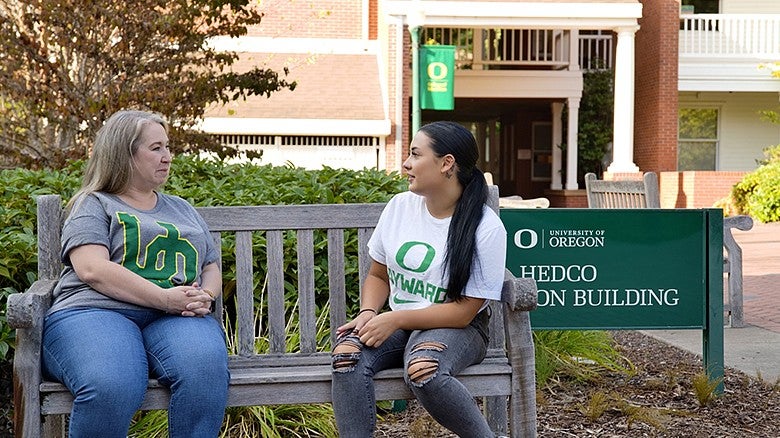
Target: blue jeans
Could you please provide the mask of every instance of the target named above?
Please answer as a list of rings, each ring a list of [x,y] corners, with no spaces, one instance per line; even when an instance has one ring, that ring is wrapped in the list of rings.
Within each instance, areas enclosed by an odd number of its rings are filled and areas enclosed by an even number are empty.
[[[219,434],[225,411],[229,378],[224,333],[218,321],[210,317],[183,317],[152,310],[115,310],[92,308],[75,308],[58,311],[46,318],[43,337],[43,359],[44,377],[64,383],[74,397],[69,429],[69,437],[126,437],[132,417],[142,403],[150,374],[171,390],[168,419],[170,437],[215,437]]]
[[[439,329],[406,331],[400,330],[395,332],[377,348],[366,347],[355,334],[345,334],[337,340],[332,360],[332,401],[338,429],[342,438],[360,438],[372,436],[376,423],[376,404],[373,377],[375,373],[388,368],[404,366],[406,383],[419,401],[437,422],[461,437],[477,437],[482,438],[494,436],[474,399],[465,387],[454,377],[468,366],[480,362],[486,354],[488,313],[483,310],[468,327],[460,329]]]

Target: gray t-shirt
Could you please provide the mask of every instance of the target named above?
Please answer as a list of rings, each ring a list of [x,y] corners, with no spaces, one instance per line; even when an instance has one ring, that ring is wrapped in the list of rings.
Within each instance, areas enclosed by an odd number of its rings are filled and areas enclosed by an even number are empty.
[[[120,309],[142,309],[136,305],[114,299],[96,291],[79,279],[74,270],[69,257],[70,251],[82,245],[95,244],[108,247],[110,260],[117,263],[164,288],[191,284],[196,281],[200,282],[200,274],[205,266],[218,260],[219,253],[202,218],[189,203],[178,197],[158,193],[157,205],[152,210],[139,210],[130,206],[115,195],[97,192],[77,200],[63,227],[61,257],[64,267],[54,293],[54,302],[48,314],[67,308],[80,307],[90,307]]]

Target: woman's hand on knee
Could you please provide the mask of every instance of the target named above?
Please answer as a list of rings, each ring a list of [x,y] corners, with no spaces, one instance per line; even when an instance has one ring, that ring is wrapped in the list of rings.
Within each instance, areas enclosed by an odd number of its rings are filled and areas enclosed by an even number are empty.
[[[361,327],[357,333],[361,341],[366,345],[372,347],[378,347],[397,330],[400,328],[395,317],[394,312],[384,312],[384,313],[374,316]]]

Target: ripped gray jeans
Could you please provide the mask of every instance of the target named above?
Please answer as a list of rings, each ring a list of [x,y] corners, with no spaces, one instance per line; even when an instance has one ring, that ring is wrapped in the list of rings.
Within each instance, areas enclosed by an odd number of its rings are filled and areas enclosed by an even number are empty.
[[[337,340],[332,358],[333,370],[332,398],[334,411],[340,436],[344,438],[366,438],[372,436],[376,422],[376,404],[373,377],[375,373],[388,368],[404,366],[406,383],[422,405],[440,424],[461,437],[473,437],[482,438],[494,436],[473,397],[463,385],[454,377],[466,367],[481,361],[486,354],[489,316],[486,308],[476,316],[469,326],[461,329],[438,329],[407,331],[398,330],[377,348],[365,347],[354,334],[345,334]]]

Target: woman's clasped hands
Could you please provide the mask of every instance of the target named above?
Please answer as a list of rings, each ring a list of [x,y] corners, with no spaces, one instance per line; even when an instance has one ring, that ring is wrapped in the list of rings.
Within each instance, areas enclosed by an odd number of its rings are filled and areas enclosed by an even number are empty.
[[[197,317],[202,317],[208,315],[211,311],[211,305],[214,300],[213,292],[202,288],[196,283],[192,285],[178,286],[166,290],[166,309],[167,313],[178,314],[182,316]]]

